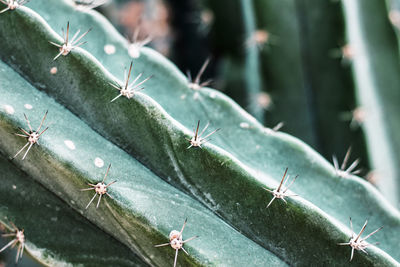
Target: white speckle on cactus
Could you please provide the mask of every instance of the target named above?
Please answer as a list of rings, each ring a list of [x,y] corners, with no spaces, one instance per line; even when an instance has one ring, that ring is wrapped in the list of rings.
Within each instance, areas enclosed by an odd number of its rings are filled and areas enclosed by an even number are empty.
[[[96,157],[94,161],[95,166],[100,168],[104,166],[104,161],[100,158]]]
[[[241,122],[240,125],[241,128],[245,128],[246,129],[250,128],[250,127],[249,123],[245,122]]]
[[[54,73],[55,75],[58,71],[57,67],[53,67],[50,69],[50,73],[54,75]]]
[[[186,94],[184,94],[179,97],[183,100],[186,98]]]
[[[30,110],[34,107],[33,106],[29,104],[25,104],[24,107],[29,110]]]
[[[65,140],[64,143],[70,150],[75,150],[76,148],[75,143],[74,145],[73,141],[69,140]]]
[[[115,46],[111,44],[108,44],[104,46],[104,50],[106,54],[110,55],[115,53],[116,51],[116,50]]]
[[[18,186],[14,185],[12,187],[14,190],[18,188],[16,187]]]
[[[4,109],[7,114],[14,114],[15,112],[14,108],[12,106],[8,105],[4,105]]]
[[[212,92],[209,94],[210,98],[214,98],[213,99],[216,97],[216,93],[214,92]]]

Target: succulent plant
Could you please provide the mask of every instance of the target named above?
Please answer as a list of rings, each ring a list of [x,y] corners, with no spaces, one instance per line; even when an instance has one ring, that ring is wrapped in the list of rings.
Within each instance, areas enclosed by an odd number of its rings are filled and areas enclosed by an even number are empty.
[[[255,118],[262,122],[264,121],[264,108],[259,102],[261,91],[262,83],[260,72],[259,48],[255,39],[254,33],[256,32],[256,19],[253,1],[238,0],[232,1],[207,1],[209,9],[213,12],[215,19],[214,25],[211,31],[211,35],[215,49],[212,53],[220,54],[219,63],[222,75],[224,79],[221,86],[221,90],[226,92],[234,98],[240,105],[245,107]]]
[[[397,145],[399,144],[397,109],[399,105],[398,89],[398,51],[399,13],[399,2],[395,0],[381,1],[272,1],[254,0],[253,5],[257,24],[254,36],[259,35],[260,47],[259,56],[261,63],[259,67],[266,102],[271,104],[264,114],[264,125],[274,125],[281,121],[285,122],[285,131],[303,140],[330,161],[334,155],[345,156],[348,148],[352,148],[352,157],[357,158],[362,175],[377,186],[396,207],[400,204],[398,190],[399,186]],[[225,22],[239,17],[217,8],[211,0],[210,6],[214,12],[214,16]],[[242,104],[233,89],[221,87],[250,113],[254,114],[247,106]],[[226,1],[231,10],[235,10],[239,1]],[[216,74],[217,78],[230,81],[230,77],[223,73]],[[228,38],[220,33],[216,42],[223,42]],[[220,26],[217,19],[213,31],[219,31]],[[244,42],[245,34],[237,36]],[[237,41],[232,47],[239,47]]]
[[[400,64],[398,58],[398,46],[392,26],[387,15],[385,1],[344,1],[343,5],[348,23],[347,30],[348,39],[354,51],[353,68],[353,74],[357,90],[357,101],[365,114],[362,126],[365,132],[369,151],[369,158],[377,179],[377,185],[383,193],[395,206],[399,205],[400,174],[399,169],[400,157],[399,152],[400,139],[398,132],[400,125],[397,115],[399,106],[400,94],[400,80],[398,74],[400,70]]]
[[[20,170],[2,155],[0,159],[1,172],[0,177],[2,184],[0,188],[0,198],[1,206],[0,210],[1,232],[11,232],[12,222],[17,226],[23,227],[26,240],[25,250],[34,257],[35,262],[26,257],[17,265],[28,266],[59,266],[63,264],[95,266],[105,265],[110,266],[148,266],[143,260],[125,246],[92,224],[55,195],[36,182],[27,174]],[[0,255],[2,260],[11,264],[15,262],[16,250],[12,249],[6,249]],[[12,237],[3,240],[9,242]],[[6,243],[0,244],[2,248]]]
[[[355,157],[360,158],[360,165],[365,171],[369,169],[367,150],[362,130],[353,122],[351,128],[349,125],[352,118],[352,113],[357,107],[354,97],[354,83],[351,72],[351,59],[345,57],[342,52],[346,46],[345,23],[340,1],[269,1],[245,1],[249,6],[251,2],[255,11],[240,20],[238,15],[226,12],[224,7],[218,8],[219,1],[208,1],[216,19],[214,27],[213,43],[215,47],[231,44],[229,51],[243,47],[244,43],[248,44],[247,49],[254,49],[259,61],[250,72],[254,75],[243,75],[244,79],[258,82],[259,91],[253,94],[253,104],[243,103],[244,95],[251,92],[237,81],[239,75],[232,70],[227,72],[233,75],[227,75],[222,71],[216,74],[216,79],[226,86],[218,86],[265,125],[272,127],[283,122],[285,126],[284,131],[299,138],[311,146],[329,160],[335,155],[344,156],[349,146],[351,146]],[[247,34],[237,31],[228,32],[224,23],[233,21],[237,23],[250,20],[257,20]],[[227,1],[221,5],[230,6],[229,10],[237,10],[240,1]],[[263,116],[259,117],[253,110],[257,105]],[[225,57],[220,57],[218,64],[224,65]],[[249,62],[252,53],[243,54]],[[239,56],[234,54],[233,62],[238,61]],[[249,88],[258,88],[253,85]]]
[[[350,216],[356,229],[369,219],[368,230],[386,228],[370,237],[371,242],[380,241],[381,245],[366,247],[368,254],[356,251],[351,263],[357,265],[399,266],[400,253],[396,246],[400,236],[400,215],[371,184],[353,175],[340,176],[332,165],[303,142],[291,136],[264,127],[228,97],[210,88],[191,89],[185,76],[169,61],[153,50],[143,46],[129,73],[133,77],[155,75],[144,84],[145,89],[127,97],[115,88],[128,88],[130,79],[123,76],[123,71],[131,62],[128,41],[121,37],[105,18],[94,11],[79,11],[68,1],[37,0],[0,16],[0,37],[3,41],[0,53],[0,150],[3,156],[11,157],[27,142],[14,134],[21,128],[27,127],[24,112],[32,125],[40,125],[47,109],[48,114],[44,123],[49,128],[23,160],[17,157],[11,162],[4,161],[4,166],[15,180],[22,176],[26,178],[20,187],[35,187],[49,198],[62,203],[63,211],[75,214],[60,229],[68,229],[69,225],[90,225],[87,231],[100,238],[115,238],[113,245],[124,260],[115,260],[114,265],[172,265],[183,241],[192,236],[200,236],[183,247],[189,254],[179,253],[177,265],[252,266],[348,264],[352,251],[363,248],[348,225]],[[103,246],[97,241],[92,251],[83,250],[77,259],[58,248],[63,240],[45,242],[51,231],[41,238],[31,237],[29,233],[41,234],[30,217],[37,205],[28,201],[33,210],[19,212],[8,199],[9,212],[0,214],[25,230],[28,249],[40,260],[55,259],[66,264],[89,264],[86,259],[95,257]],[[54,55],[60,52],[51,42],[59,44],[64,40],[57,34],[69,22],[73,31],[93,28],[86,36],[84,50],[78,47],[53,62]],[[212,135],[212,140],[190,149],[193,134],[190,130],[200,121],[205,124],[210,121],[211,130],[221,128],[219,132]],[[96,194],[109,196],[98,201],[98,207],[88,205]],[[300,175],[294,184],[285,184],[286,175]],[[110,181],[118,181],[105,191],[105,173]],[[170,231],[179,230],[188,218],[183,236]],[[51,217],[44,215],[39,218],[43,226]],[[112,250],[102,259],[112,263]],[[88,182],[96,191],[85,192]],[[76,241],[78,247],[89,240],[79,241],[83,234]],[[172,247],[154,247],[168,242]],[[349,247],[340,246],[339,243],[349,243]],[[47,254],[35,253],[45,249]]]

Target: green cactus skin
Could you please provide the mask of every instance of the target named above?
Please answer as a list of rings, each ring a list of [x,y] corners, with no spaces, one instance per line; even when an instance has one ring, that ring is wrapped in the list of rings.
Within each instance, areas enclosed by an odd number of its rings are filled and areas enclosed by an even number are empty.
[[[143,49],[141,58],[135,62],[136,71],[149,70],[157,74],[147,85],[146,94],[137,94],[134,99],[107,104],[117,93],[108,84],[113,78],[105,69],[113,70],[111,62],[115,63],[120,55],[114,54],[111,61],[104,54],[98,59],[104,63],[104,68],[89,54],[79,49],[56,63],[50,61],[40,61],[42,71],[36,72],[26,67],[25,63],[38,58],[50,58],[55,51],[46,41],[59,38],[36,14],[24,8],[0,18],[0,35],[21,42],[7,44],[1,52],[1,57],[21,72],[33,83],[64,104],[100,133],[122,147],[177,187],[189,193],[224,218],[227,222],[293,265],[305,265],[317,262],[322,263],[348,264],[350,250],[335,244],[349,240],[348,217],[353,216],[355,225],[362,224],[366,218],[371,218],[369,227],[376,229],[383,224],[386,228],[386,234],[379,233],[384,241],[379,248],[368,249],[369,255],[358,253],[351,263],[370,265],[394,265],[399,264],[380,249],[382,249],[398,260],[398,252],[395,248],[399,233],[399,214],[368,184],[355,177],[343,179],[336,176],[332,167],[316,153],[299,141],[284,134],[270,132],[255,121],[230,100],[217,92],[207,89],[201,91],[199,101],[194,101],[183,77],[169,62],[149,49]],[[192,127],[199,118],[205,120],[209,118],[217,127],[222,127],[225,134],[216,134],[213,143],[218,146],[207,145],[201,150],[186,150],[189,131],[184,126]],[[286,166],[299,173],[301,177],[292,188],[302,197],[288,199],[288,206],[278,200],[268,210],[264,207],[272,197],[261,187],[275,188]],[[89,15],[76,13],[73,20],[81,27],[88,24],[87,20],[101,19],[94,12]],[[23,28],[32,34],[21,40],[15,35]],[[58,70],[57,77],[48,74],[52,64],[57,64]],[[89,42],[86,48],[90,50],[90,44],[103,47],[101,40],[95,39],[91,42],[88,35]],[[71,8],[60,1],[55,9],[60,12]],[[93,32],[110,28],[105,22],[95,26]],[[37,53],[31,54],[20,48],[29,45]],[[111,124],[115,116],[119,117],[118,124]],[[3,26],[12,23],[14,29],[10,30]],[[241,122],[247,123],[249,127],[240,127]],[[187,93],[186,101],[179,97]],[[243,138],[251,133],[252,138]],[[347,203],[358,203],[354,207]],[[113,37],[112,31],[106,38]],[[115,37],[115,45],[120,37]],[[70,77],[62,80],[58,77]],[[378,238],[373,236],[371,242]]]
[[[136,256],[125,246],[90,223],[53,194],[34,181],[5,158],[0,155],[0,179],[1,183],[0,190],[0,223],[9,225],[9,221],[15,223],[20,229],[24,229],[27,242],[24,255],[29,255],[45,266],[63,266],[74,265],[95,266],[149,266]],[[16,249],[8,249],[10,264],[14,264]],[[32,266],[35,262],[22,260],[18,262],[18,266]]]
[[[221,70],[223,78],[219,81],[222,85],[221,90],[231,96],[238,103],[249,111],[259,121],[264,121],[264,110],[261,106],[257,104],[257,98],[261,91],[261,84],[259,54],[258,48],[255,44],[251,43],[251,39],[256,29],[255,20],[252,1],[244,0],[230,0],[222,1],[208,1],[208,6],[213,13],[215,19],[211,35],[213,40],[213,44],[216,48],[217,52],[222,54],[220,60]]]
[[[342,58],[341,46],[344,46],[344,22],[340,3],[333,1],[297,0],[273,0],[269,1],[255,0],[255,6],[258,28],[267,30],[274,40],[267,48],[261,51],[262,70],[264,79],[267,86],[266,91],[270,94],[274,104],[265,114],[266,124],[274,125],[281,121],[285,122],[285,132],[293,135],[304,141],[315,149],[330,161],[335,154],[343,158],[348,148],[352,146],[353,156],[361,159],[362,169],[368,168],[368,159],[365,142],[360,128],[352,130],[349,126],[351,121],[343,118],[346,112],[351,119],[351,110],[355,109],[354,86],[351,74],[350,61]]]
[[[199,203],[157,177],[146,168],[127,154],[97,134],[81,121],[43,93],[35,89],[5,64],[0,62],[1,74],[0,106],[4,107],[8,103],[12,103],[16,113],[10,115],[2,110],[0,117],[1,150],[7,155],[11,155],[26,140],[12,134],[17,131],[17,127],[26,127],[22,113],[27,110],[23,107],[27,102],[34,108],[27,114],[33,126],[40,124],[42,110],[49,109],[49,114],[47,120],[52,123],[48,131],[40,138],[41,145],[33,147],[25,160],[15,159],[14,163],[32,176],[92,222],[115,237],[140,255],[147,264],[159,266],[164,266],[166,262],[173,262],[175,252],[169,247],[155,248],[154,245],[168,242],[168,233],[174,229],[180,229],[184,220],[188,217],[188,224],[185,229],[184,238],[199,234],[200,238],[185,245],[191,257],[186,257],[184,253],[180,253],[179,262],[182,266],[205,265],[232,266],[242,266],[249,264],[253,266],[286,265],[279,258],[236,231]],[[107,181],[118,180],[109,190],[114,200],[104,197],[98,209],[92,206],[85,210],[87,204],[93,195],[93,191],[83,192],[78,189],[87,188],[86,182],[95,182],[103,179],[105,167],[100,169],[93,163],[96,157],[102,158],[106,163],[111,162],[112,166]],[[75,146],[75,150],[71,150],[64,144],[64,140],[71,140]],[[11,88],[19,88],[17,92]]]
[[[317,144],[317,139],[313,114],[314,105],[310,103],[310,87],[307,83],[302,64],[301,37],[299,33],[301,30],[297,18],[296,1],[262,1],[255,1],[257,21],[257,27],[267,31],[271,36],[275,36],[276,42],[272,43],[261,52],[262,66],[262,71],[266,86],[266,90],[272,98],[273,104],[273,111],[266,113],[266,120],[272,125],[281,121],[285,121],[285,131],[294,134],[300,138],[305,142],[313,146]],[[286,74],[284,77],[280,74],[284,71]],[[291,70],[288,76],[287,70]]]
[[[203,2],[192,0],[187,1],[167,0],[165,2],[168,7],[170,19],[169,18],[173,38],[168,55],[177,67],[185,73],[189,70],[192,76],[195,76],[201,68],[207,58],[211,55],[208,46],[208,33],[210,29],[210,25],[201,18],[206,11],[209,16],[213,17],[211,10],[206,10]],[[202,81],[207,80],[209,77],[208,73],[212,72],[212,64],[216,59],[212,57],[210,66],[207,68],[202,77]]]
[[[373,0],[365,1],[344,1],[343,6],[347,22],[347,33],[348,39],[354,50],[353,74],[357,87],[357,101],[366,111],[365,121],[362,126],[366,135],[372,169],[377,173],[377,185],[383,193],[395,206],[399,207],[400,199],[399,191],[400,187],[400,174],[399,170],[400,162],[400,141],[399,136],[400,122],[398,118],[400,102],[400,81],[399,77],[400,67],[398,58],[392,55],[397,55],[398,47],[395,34],[387,17],[385,1]]]

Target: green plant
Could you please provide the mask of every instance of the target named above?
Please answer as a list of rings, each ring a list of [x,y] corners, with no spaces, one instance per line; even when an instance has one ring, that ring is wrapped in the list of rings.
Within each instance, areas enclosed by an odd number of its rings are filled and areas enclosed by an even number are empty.
[[[55,195],[47,190],[37,183],[2,156],[0,160],[1,172],[0,177],[2,184],[0,188],[0,200],[1,204],[0,213],[2,226],[10,224],[10,220],[25,227],[26,238],[28,242],[27,249],[32,256],[42,264],[53,266],[65,263],[73,264],[117,266],[127,265],[146,266],[144,262],[127,248],[110,236],[106,235],[99,229],[85,219]],[[9,262],[15,262],[15,254],[6,257]],[[4,253],[15,253],[13,250],[5,250]],[[32,266],[33,262],[27,262],[25,266]],[[104,249],[106,243],[107,249]]]
[[[250,95],[251,91],[238,81],[239,74],[228,68],[228,75],[222,72],[214,74],[223,86],[218,86],[266,126],[273,126],[284,121],[284,131],[297,137],[311,146],[330,161],[334,154],[342,156],[351,145],[354,155],[361,159],[360,166],[365,171],[369,169],[367,150],[362,130],[358,127],[349,127],[352,116],[351,112],[358,106],[354,98],[354,83],[351,72],[351,60],[341,53],[346,48],[345,23],[341,1],[327,1],[255,0],[246,2],[248,6],[252,3],[254,12],[241,20],[237,14],[231,14],[225,11],[227,5],[230,10],[237,10],[240,1],[228,1],[218,8],[219,1],[209,1],[209,5],[216,18],[213,28],[213,46],[219,48],[224,44],[229,47],[220,50],[231,52],[245,47],[252,52],[242,54],[249,62],[254,53],[259,62],[249,71],[253,75],[242,75],[249,82],[258,81],[258,87],[253,84],[251,89],[258,88],[259,92],[253,94],[253,104],[243,103],[244,95]],[[245,35],[237,28],[236,24],[257,20]],[[217,64],[224,65],[225,57],[221,57]],[[240,57],[235,53],[232,61],[238,61]],[[228,22],[233,26],[231,31],[226,30]],[[259,107],[259,113],[254,112],[255,107]]]
[[[400,64],[397,56],[398,46],[392,26],[389,21],[384,1],[370,1],[361,2],[344,1],[345,16],[348,22],[347,33],[349,41],[355,54],[353,66],[353,73],[357,89],[357,101],[366,113],[364,122],[362,126],[366,134],[370,160],[377,177],[377,185],[392,203],[399,203],[400,173],[398,168],[400,162],[399,147],[400,143],[398,132],[400,125],[397,117],[399,106],[400,93],[399,89],[400,81],[398,74],[400,70]]]
[[[339,177],[331,165],[304,143],[288,135],[265,128],[226,96],[212,89],[204,88],[195,91],[189,88],[186,78],[166,59],[151,49],[143,48],[138,59],[134,61],[132,77],[142,73],[155,76],[144,84],[146,88],[129,99],[122,97],[110,103],[120,93],[109,84],[122,79],[123,67],[128,67],[131,61],[127,50],[128,44],[103,17],[92,11],[79,12],[67,1],[37,1],[0,16],[0,38],[7,40],[1,48],[0,106],[4,108],[0,114],[0,150],[5,156],[13,155],[25,144],[21,138],[13,135],[19,127],[25,127],[24,105],[28,104],[35,108],[28,113],[33,125],[39,125],[44,112],[49,111],[47,121],[52,122],[48,131],[42,135],[39,146],[32,148],[25,160],[16,159],[12,163],[59,197],[76,211],[83,211],[82,215],[136,253],[146,264],[163,265],[173,261],[174,255],[172,248],[154,248],[155,244],[166,243],[169,231],[180,228],[184,220],[188,218],[185,236],[200,235],[198,239],[187,244],[189,256],[180,252],[178,263],[182,265],[225,265],[244,266],[277,265],[348,264],[351,249],[337,245],[349,240],[351,233],[347,225],[350,215],[358,229],[366,218],[370,218],[368,229],[375,229],[383,225],[386,229],[371,237],[371,241],[382,240],[379,247],[368,247],[368,255],[358,252],[351,263],[369,265],[398,265],[400,256],[396,246],[400,233],[400,215],[370,184],[354,176]],[[61,44],[62,40],[56,33],[66,25],[68,20],[72,28],[93,29],[85,38],[88,42],[83,49],[76,49],[66,56],[52,61],[58,50],[49,41]],[[100,181],[106,171],[93,164],[94,158],[101,158],[105,165],[112,164],[108,179],[118,181],[108,190],[113,199],[104,199],[97,210],[92,206],[84,210],[93,195],[79,190],[86,187],[86,183]],[[211,122],[212,128],[222,128],[202,149],[188,148],[192,128],[198,120]],[[277,200],[266,208],[273,196],[265,188],[276,189],[287,166],[291,175],[296,173],[300,176],[290,189],[300,196],[286,198],[287,203]],[[67,263],[69,259],[58,254],[56,249],[49,245],[48,250]],[[113,46],[116,52],[108,55],[104,49],[107,44]],[[28,230],[31,220],[20,226]],[[64,141],[71,141],[75,146],[65,145]],[[9,213],[10,220],[17,216]]]

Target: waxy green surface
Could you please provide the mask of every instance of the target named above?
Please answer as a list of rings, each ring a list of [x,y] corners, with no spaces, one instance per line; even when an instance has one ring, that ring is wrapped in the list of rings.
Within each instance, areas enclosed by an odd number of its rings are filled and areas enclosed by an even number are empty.
[[[354,52],[353,74],[357,89],[356,99],[365,112],[365,118],[362,126],[365,131],[371,164],[376,176],[377,184],[383,193],[396,207],[400,207],[400,153],[400,138],[399,134],[400,122],[398,118],[400,103],[400,65],[398,55],[399,50],[395,34],[387,16],[385,1],[372,0],[364,1],[343,1],[343,7],[347,21],[347,38]]]
[[[39,140],[41,145],[33,147],[24,161],[19,157],[13,160],[17,166],[28,173],[85,217],[132,249],[149,265],[164,266],[168,263],[172,265],[175,253],[171,247],[155,248],[154,245],[168,242],[169,231],[180,230],[185,219],[189,220],[183,234],[183,240],[195,235],[200,237],[184,245],[191,258],[180,252],[178,261],[181,266],[206,265],[231,266],[243,266],[247,264],[254,266],[277,265],[286,266],[279,258],[235,230],[198,202],[166,183],[129,155],[99,135],[79,119],[46,95],[33,87],[4,63],[0,63],[0,105],[2,109],[0,115],[0,150],[7,155],[11,155],[25,144],[26,140],[14,135],[18,127],[27,128],[23,113],[26,113],[34,129],[39,125],[45,110],[49,111],[45,126],[50,125],[49,129]],[[95,184],[103,179],[108,163],[112,164],[106,183],[116,180],[118,181],[107,189],[113,200],[104,196],[98,209],[95,208],[97,197],[88,210],[84,210],[93,195],[93,191],[79,191],[88,187],[87,182]],[[6,113],[6,105],[13,106],[14,114]],[[97,157],[104,162],[103,166],[94,164]],[[77,241],[75,249],[88,244]],[[21,213],[29,218],[31,211],[25,210]],[[123,265],[124,261],[122,254],[121,263],[115,262],[114,266]],[[108,244],[99,245],[102,249],[108,249]],[[25,104],[32,105],[31,111],[25,108]],[[61,239],[58,246],[67,246]],[[82,248],[82,258],[88,257]],[[62,227],[73,227],[69,224]],[[16,221],[20,226],[24,223]],[[28,186],[24,185],[21,190]]]
[[[351,72],[351,59],[344,56],[342,50],[345,46],[345,23],[340,2],[311,0],[255,0],[255,8],[258,28],[266,30],[270,36],[269,41],[260,52],[262,64],[262,76],[266,85],[264,89],[270,94],[273,104],[265,114],[267,125],[275,125],[281,121],[285,122],[284,131],[304,141],[330,161],[333,155],[343,158],[348,148],[352,147],[352,160],[360,157],[361,161],[359,166],[365,173],[368,169],[368,158],[362,130],[356,126],[351,127],[352,111],[357,107],[354,98],[354,83]]]
[[[221,90],[232,97],[237,103],[244,107],[259,121],[264,122],[264,110],[258,103],[258,98],[262,88],[260,70],[259,49],[254,40],[254,34],[256,30],[256,26],[254,6],[252,1],[244,0],[226,0],[214,1],[210,0],[206,4],[215,18],[211,26],[210,38],[216,53],[220,54],[218,63],[222,78],[218,81],[221,85]]]
[[[354,224],[360,227],[366,218],[370,218],[368,229],[375,229],[384,224],[386,230],[372,237],[370,241],[385,240],[379,247],[368,249],[369,255],[357,253],[352,264],[398,264],[380,249],[382,249],[396,259],[399,253],[393,246],[399,235],[399,215],[372,186],[355,177],[345,179],[337,177],[332,167],[316,153],[299,141],[287,135],[272,132],[260,125],[224,95],[207,88],[198,93],[197,99],[193,99],[193,93],[187,86],[183,76],[166,60],[152,50],[144,49],[142,55],[135,63],[135,73],[144,70],[156,76],[146,84],[146,89],[131,100],[122,98],[114,103],[108,103],[118,92],[107,84],[114,79],[105,69],[115,71],[110,63],[120,62],[118,56],[130,62],[128,55],[97,55],[95,50],[90,52],[103,63],[104,67],[89,54],[78,49],[54,63],[50,61],[58,51],[46,41],[59,38],[33,13],[23,8],[0,18],[0,36],[8,36],[8,40],[16,40],[7,44],[1,54],[2,59],[24,74],[34,85],[45,91],[66,106],[101,134],[117,144],[174,186],[189,193],[247,236],[268,249],[292,265],[316,263],[348,263],[350,248],[335,245],[349,240],[348,217],[352,216]],[[186,149],[188,145],[189,129],[199,120],[212,122],[212,127],[222,127],[222,131],[213,136],[213,145],[206,145],[202,150]],[[266,206],[272,196],[262,187],[276,188],[287,165],[291,174],[301,174],[292,189],[300,197],[288,199],[288,206],[278,199],[267,211]],[[99,39],[94,37],[96,30],[110,30],[110,25],[87,23],[100,16],[76,13],[73,18],[79,26],[93,27],[92,42],[87,35],[88,44],[84,47],[90,51],[90,45],[103,47]],[[39,71],[35,72],[22,62],[37,62]],[[29,28],[29,34],[23,39],[18,39],[18,33]],[[68,11],[71,7],[60,2],[56,9]],[[59,69],[56,75],[51,75],[49,71],[53,65]],[[21,48],[29,45],[35,53],[26,52]],[[118,43],[119,37],[115,34],[114,45]],[[12,30],[3,26],[13,24]],[[106,62],[108,57],[115,59]],[[52,16],[43,14],[44,18]]]
[[[33,257],[48,266],[76,265],[93,266],[148,266],[128,248],[104,232],[84,218],[55,195],[44,188],[25,173],[20,170],[1,154],[0,159],[0,204],[0,221],[8,225],[12,222],[20,229],[24,229],[26,241],[25,257],[18,262],[18,266],[25,266],[40,265],[29,258]],[[15,263],[16,249],[7,248],[8,256],[5,260],[11,265]],[[2,238],[3,241],[9,242],[12,238]]]

